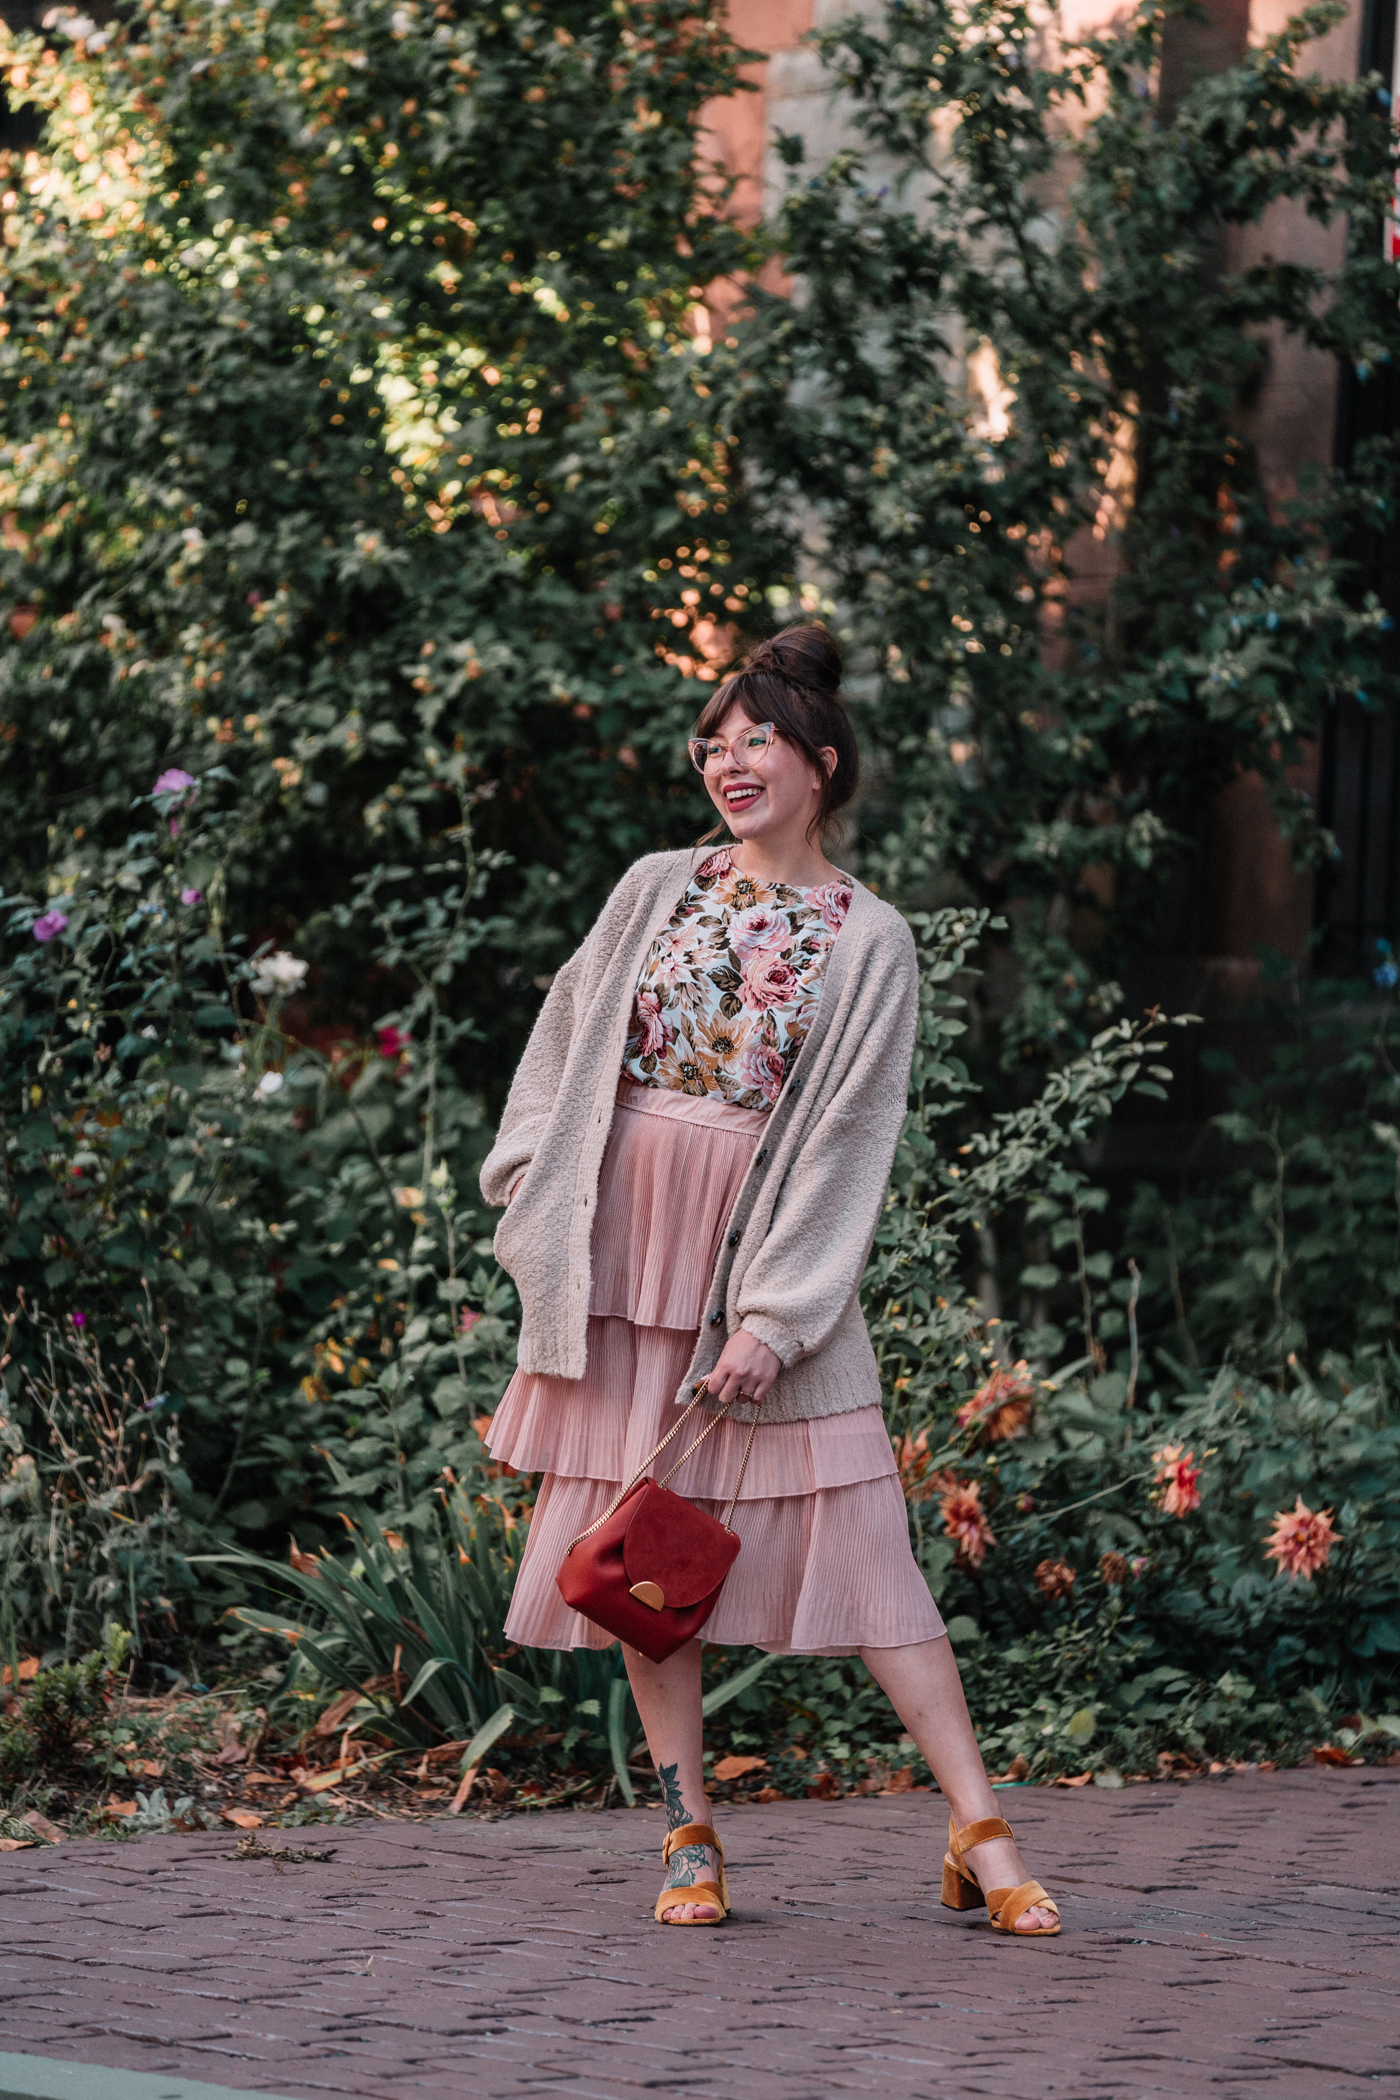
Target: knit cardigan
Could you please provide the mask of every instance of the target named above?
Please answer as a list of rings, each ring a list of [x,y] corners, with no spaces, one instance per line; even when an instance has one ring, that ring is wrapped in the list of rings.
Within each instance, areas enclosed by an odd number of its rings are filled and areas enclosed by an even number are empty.
[[[857,881],[846,919],[830,950],[817,1015],[769,1117],[732,1209],[711,1282],[697,1344],[678,1400],[714,1367],[727,1335],[742,1328],[771,1347],[784,1366],[763,1406],[763,1421],[806,1420],[880,1402],[877,1366],[857,1297],[903,1122],[918,1007],[917,963],[911,931],[901,916]],[[585,941],[555,977],[513,1081],[496,1140],[480,1174],[485,1201],[509,1206],[496,1234],[496,1254],[517,1285],[523,1310],[517,1362],[528,1372],[577,1380],[585,1374],[593,1228],[600,1174],[636,983],[651,943],[668,922],[699,861],[694,849],[646,856],[624,874]]]

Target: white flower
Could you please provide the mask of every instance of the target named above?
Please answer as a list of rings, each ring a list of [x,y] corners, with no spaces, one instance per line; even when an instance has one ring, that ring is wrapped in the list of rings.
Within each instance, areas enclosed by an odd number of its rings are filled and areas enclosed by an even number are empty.
[[[261,996],[288,996],[300,988],[308,972],[309,964],[285,951],[276,951],[272,955],[259,958],[255,963],[251,982],[253,991]]]
[[[280,1071],[268,1070],[261,1077],[257,1083],[256,1090],[257,1094],[266,1099],[275,1095],[284,1085],[284,1076]]]

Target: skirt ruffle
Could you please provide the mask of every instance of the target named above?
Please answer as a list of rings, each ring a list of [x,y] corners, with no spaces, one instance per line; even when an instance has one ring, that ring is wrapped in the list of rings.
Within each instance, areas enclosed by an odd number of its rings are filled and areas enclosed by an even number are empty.
[[[718,1101],[621,1082],[599,1184],[585,1376],[577,1381],[517,1371],[492,1420],[487,1446],[496,1461],[543,1477],[505,1631],[513,1642],[551,1648],[605,1648],[613,1637],[566,1606],[554,1581],[569,1545],[603,1510],[683,1412],[674,1399],[690,1362],[720,1241],[766,1116]],[[808,1421],[759,1424],[736,1515],[741,1551],[703,1636],[708,1641],[799,1653],[838,1654],[936,1639],[945,1629],[909,1546],[907,1515],[882,1411],[871,1406]],[[722,1518],[739,1472],[749,1424],[724,1420],[669,1482],[673,1489]],[[652,1470],[661,1478],[706,1422],[699,1409]]]

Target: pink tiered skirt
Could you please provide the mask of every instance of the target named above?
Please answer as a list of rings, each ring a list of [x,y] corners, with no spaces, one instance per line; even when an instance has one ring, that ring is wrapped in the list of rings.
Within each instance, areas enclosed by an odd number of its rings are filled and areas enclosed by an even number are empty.
[[[585,1377],[575,1381],[517,1371],[494,1416],[488,1442],[494,1460],[543,1476],[505,1630],[512,1642],[549,1648],[606,1647],[612,1636],[565,1605],[554,1580],[571,1541],[598,1517],[682,1412],[674,1399],[690,1362],[724,1228],[765,1118],[763,1113],[623,1081],[602,1167],[592,1246],[593,1277]],[[881,1409],[871,1406],[826,1418],[759,1425],[735,1520],[742,1547],[703,1638],[793,1653],[849,1654],[864,1646],[894,1647],[936,1638],[945,1628],[910,1548],[905,1506]],[[749,1424],[724,1420],[671,1482],[672,1489],[722,1518],[737,1477]],[[661,1472],[704,1424],[698,1411],[656,1469]]]

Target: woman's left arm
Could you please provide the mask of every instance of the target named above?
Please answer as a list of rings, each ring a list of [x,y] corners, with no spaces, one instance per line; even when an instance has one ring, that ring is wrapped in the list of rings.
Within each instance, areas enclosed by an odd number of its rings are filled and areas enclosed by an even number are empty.
[[[891,1167],[907,1109],[909,1076],[918,1015],[918,970],[912,935],[903,927],[903,940],[894,937],[870,969],[846,1018],[844,1068],[786,1176],[763,1239],[743,1277],[736,1309],[743,1334],[764,1345],[785,1366],[816,1353],[831,1338],[860,1282],[886,1193]]]

